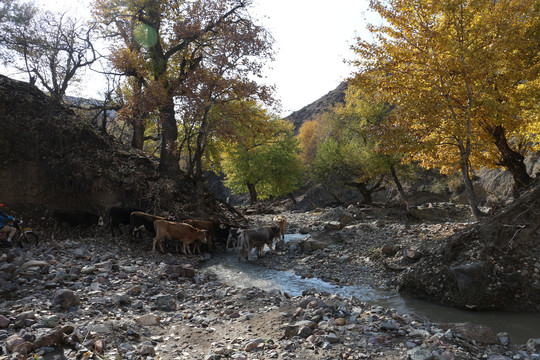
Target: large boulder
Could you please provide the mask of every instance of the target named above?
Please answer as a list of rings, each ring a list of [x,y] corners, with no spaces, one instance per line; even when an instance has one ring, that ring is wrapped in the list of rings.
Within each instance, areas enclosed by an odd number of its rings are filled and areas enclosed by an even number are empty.
[[[399,290],[413,296],[465,309],[520,311],[540,311],[540,264],[537,259],[537,255],[540,251],[540,216],[540,185],[526,192],[515,202],[504,211],[491,218],[473,225],[447,238],[424,242],[420,251],[426,255],[401,274],[399,281]]]
[[[312,235],[299,242],[299,245],[302,250],[306,252],[312,252],[318,250],[322,250],[331,245],[341,243],[343,242],[343,238],[339,231],[335,231],[330,229],[325,229]]]

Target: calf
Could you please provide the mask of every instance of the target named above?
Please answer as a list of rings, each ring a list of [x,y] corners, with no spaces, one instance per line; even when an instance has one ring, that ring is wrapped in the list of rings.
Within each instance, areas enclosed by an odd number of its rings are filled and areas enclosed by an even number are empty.
[[[286,218],[282,215],[277,215],[279,216],[274,217],[273,220],[279,227],[279,233],[277,237],[277,240],[283,240],[284,242],[284,236],[287,223],[287,222]]]
[[[142,240],[142,235],[141,230],[145,230],[153,235],[157,234],[155,233],[154,222],[157,220],[166,220],[164,217],[153,215],[138,211],[130,213],[130,224],[132,228],[132,238],[133,240],[138,232],[139,239]]]
[[[53,216],[55,223],[52,237],[54,238],[58,235],[58,231],[60,227],[78,227],[79,229],[86,228],[91,228],[92,234],[93,235],[93,225],[103,226],[103,217],[93,213],[83,210],[58,209],[53,212]]]
[[[272,249],[272,244],[273,240],[279,233],[279,227],[276,225],[270,225],[252,229],[243,230],[241,234],[239,239],[242,245],[241,251],[245,259],[249,260],[252,249],[256,248],[257,257],[262,257],[262,253],[265,245]]]
[[[164,253],[162,245],[162,239],[165,238],[176,241],[176,249],[178,254],[178,242],[182,241],[182,250],[185,255],[190,254],[189,245],[197,241],[207,244],[209,236],[207,231],[205,230],[198,229],[186,223],[179,223],[163,220],[156,220],[154,224],[156,235],[153,241],[152,251],[155,251],[155,246],[158,242],[162,253]]]
[[[239,238],[243,230],[244,229],[231,227],[229,231],[228,238],[227,236],[226,249],[225,248],[226,252],[231,244],[233,249],[238,247],[241,248],[241,246]]]
[[[132,208],[111,207],[109,211],[109,225],[111,233],[111,236],[115,237],[115,228],[121,233],[120,225],[130,225],[131,221],[130,217],[132,212],[140,211],[142,210]]]

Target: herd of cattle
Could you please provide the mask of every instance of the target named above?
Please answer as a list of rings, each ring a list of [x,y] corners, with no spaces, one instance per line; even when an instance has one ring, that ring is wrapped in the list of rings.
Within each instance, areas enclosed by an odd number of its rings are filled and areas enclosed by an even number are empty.
[[[177,254],[179,250],[179,244],[182,244],[182,252],[186,255],[201,253],[200,245],[204,244],[208,249],[212,249],[216,239],[222,239],[226,244],[225,249],[238,248],[245,259],[249,259],[252,250],[256,249],[257,258],[261,256],[265,245],[272,249],[277,241],[283,241],[287,222],[282,215],[276,216],[269,225],[249,229],[239,228],[219,221],[205,220],[185,219],[180,222],[176,222],[171,219],[146,213],[140,209],[113,207],[109,210],[107,222],[111,232],[111,236],[116,236],[115,231],[121,233],[121,225],[129,226],[132,240],[136,238],[142,239],[144,231],[154,236],[151,248],[154,252],[157,244],[163,254],[163,238],[175,244]],[[73,227],[89,229],[93,232],[96,226],[105,226],[103,217],[84,210],[56,210],[53,214],[55,222],[52,238],[57,237],[61,227]]]

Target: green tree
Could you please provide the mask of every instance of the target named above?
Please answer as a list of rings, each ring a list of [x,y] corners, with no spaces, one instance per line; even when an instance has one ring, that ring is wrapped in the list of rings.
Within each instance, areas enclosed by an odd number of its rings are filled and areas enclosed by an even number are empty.
[[[226,176],[225,183],[234,193],[244,193],[249,192],[252,204],[271,196],[280,196],[288,194],[298,188],[303,176],[302,166],[299,156],[299,144],[293,133],[293,125],[286,121],[273,119],[268,122],[269,129],[274,129],[269,135],[257,131],[250,137],[233,144],[228,148],[223,156],[222,168]]]
[[[310,122],[304,124],[300,130],[299,138],[302,142],[302,148],[306,151],[314,152],[314,154],[303,154],[303,159],[312,159],[310,167],[316,180],[336,185],[341,184],[353,187],[359,190],[367,203],[372,203],[372,194],[381,189],[386,176],[389,172],[393,163],[391,157],[386,155],[381,152],[376,130],[385,120],[390,110],[389,106],[382,104],[377,104],[367,101],[358,87],[349,86],[345,94],[345,103],[334,106],[330,111]]]
[[[21,3],[17,0],[5,0],[0,3],[0,59],[7,65],[13,62],[12,51],[14,50],[16,42],[16,37],[20,34],[24,33],[26,28],[30,26],[30,24],[38,9],[31,4],[27,3]]]

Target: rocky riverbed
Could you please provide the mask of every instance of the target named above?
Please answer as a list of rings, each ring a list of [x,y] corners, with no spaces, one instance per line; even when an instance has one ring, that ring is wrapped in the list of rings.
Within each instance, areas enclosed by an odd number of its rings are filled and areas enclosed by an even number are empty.
[[[131,243],[125,238],[112,239],[108,236],[81,238],[75,237],[55,242],[44,239],[38,248],[27,251],[2,246],[0,258],[0,359],[329,359],[487,359],[491,360],[518,359],[540,359],[540,339],[532,339],[522,345],[515,345],[505,333],[495,334],[490,328],[464,323],[458,324],[436,323],[413,314],[400,314],[395,310],[365,303],[354,297],[346,298],[308,288],[299,296],[253,288],[239,288],[218,282],[213,274],[199,271],[199,267],[212,255],[198,256],[152,253],[149,244]],[[329,209],[300,213],[284,213],[289,220],[288,232],[318,233],[303,242],[283,246],[252,263],[263,266],[292,270],[304,277],[316,276],[337,284],[374,284],[392,287],[397,272],[409,261],[414,261],[417,241],[449,235],[471,223],[464,211],[453,207],[433,209],[428,220],[424,221],[416,214],[412,220],[392,210],[373,208]],[[251,225],[269,222],[273,215],[251,215],[249,219]]]

